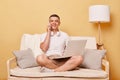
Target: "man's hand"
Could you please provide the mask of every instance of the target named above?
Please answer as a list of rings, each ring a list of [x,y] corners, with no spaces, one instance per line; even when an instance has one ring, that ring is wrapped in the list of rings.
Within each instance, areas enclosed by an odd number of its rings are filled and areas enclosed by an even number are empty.
[[[47,32],[51,32],[52,30],[52,26],[49,24],[47,28]]]

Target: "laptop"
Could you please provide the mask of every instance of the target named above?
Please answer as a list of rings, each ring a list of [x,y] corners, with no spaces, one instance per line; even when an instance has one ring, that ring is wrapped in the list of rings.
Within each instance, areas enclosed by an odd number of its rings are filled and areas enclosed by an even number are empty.
[[[63,55],[61,56],[55,55],[50,57],[50,59],[57,59],[68,58],[72,56],[83,55],[85,47],[87,40],[69,40],[64,51]]]

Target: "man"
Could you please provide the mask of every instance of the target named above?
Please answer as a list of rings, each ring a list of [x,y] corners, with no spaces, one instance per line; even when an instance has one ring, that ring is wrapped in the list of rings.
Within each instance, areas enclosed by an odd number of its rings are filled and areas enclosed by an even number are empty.
[[[54,14],[52,14],[49,18],[49,24],[47,28],[47,32],[42,34],[41,37],[41,41],[42,41],[40,45],[40,47],[44,53],[45,54],[38,55],[36,61],[37,59],[37,61],[39,65],[47,68],[52,69],[56,72],[66,71],[75,69],[75,68],[81,64],[83,60],[82,56],[73,56],[69,58],[54,60],[50,59],[49,56],[54,55],[60,55],[60,56],[64,54],[63,52],[66,45],[67,39],[69,38],[67,34],[66,33],[59,30],[60,22],[60,17],[58,15]]]

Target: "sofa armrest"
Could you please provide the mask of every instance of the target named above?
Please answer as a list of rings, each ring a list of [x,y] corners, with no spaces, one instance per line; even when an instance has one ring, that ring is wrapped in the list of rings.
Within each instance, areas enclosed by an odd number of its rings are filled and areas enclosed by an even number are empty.
[[[108,61],[105,59],[102,60],[102,64],[104,68],[104,69],[108,74],[108,79],[109,77],[109,61]]]
[[[11,69],[17,66],[16,58],[14,57],[7,60],[7,66],[8,78],[10,75],[10,69]]]

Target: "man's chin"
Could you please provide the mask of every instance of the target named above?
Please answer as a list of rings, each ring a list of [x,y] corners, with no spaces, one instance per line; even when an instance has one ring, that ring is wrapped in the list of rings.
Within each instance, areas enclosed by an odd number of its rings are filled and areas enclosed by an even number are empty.
[[[52,27],[53,30],[57,30],[57,28],[56,27]]]

